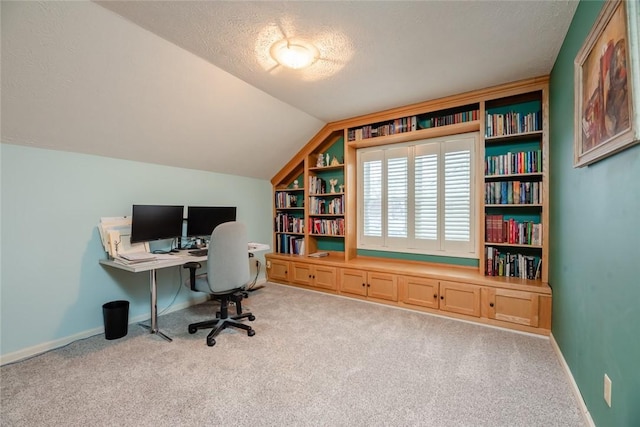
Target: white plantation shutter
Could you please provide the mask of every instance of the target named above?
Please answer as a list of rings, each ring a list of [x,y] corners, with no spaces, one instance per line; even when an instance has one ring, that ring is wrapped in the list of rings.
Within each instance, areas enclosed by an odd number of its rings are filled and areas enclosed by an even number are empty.
[[[408,230],[408,160],[407,156],[408,152],[407,148],[401,148],[386,150],[385,154],[386,160],[386,191],[387,197],[386,216],[387,220],[386,229],[388,238],[407,238]],[[387,240],[388,245],[393,242]]]
[[[358,181],[363,184],[359,192],[361,199],[358,204],[360,206],[359,213],[358,223],[363,225],[363,230],[361,236],[370,243],[377,244],[382,244],[382,218],[383,194],[382,179],[383,151],[370,151],[361,155],[361,162],[360,169],[364,177]]]
[[[475,242],[473,238],[473,187],[473,157],[474,139],[457,139],[450,140],[443,144],[444,162],[444,236],[443,247],[444,251],[473,252],[475,248]]]
[[[474,157],[477,134],[467,134],[358,150],[358,180],[359,184],[358,201],[358,222],[359,226],[358,247],[364,249],[410,252],[430,254],[462,256],[476,256],[474,194]]]
[[[414,192],[415,214],[415,243],[416,247],[433,247],[438,238],[438,168],[439,144],[433,143],[415,147],[415,187]]]

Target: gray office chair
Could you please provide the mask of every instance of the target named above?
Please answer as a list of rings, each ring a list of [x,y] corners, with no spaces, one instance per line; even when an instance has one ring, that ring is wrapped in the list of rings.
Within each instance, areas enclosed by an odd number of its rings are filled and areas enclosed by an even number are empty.
[[[228,222],[219,225],[213,230],[208,250],[207,273],[196,276],[196,269],[201,267],[200,263],[193,262],[183,265],[190,270],[189,280],[184,284],[194,291],[209,293],[221,302],[220,311],[215,314],[217,318],[188,325],[188,332],[193,335],[198,329],[213,328],[206,340],[208,347],[216,344],[215,338],[222,330],[228,327],[236,327],[247,331],[248,336],[254,336],[255,332],[250,326],[238,320],[246,318],[250,321],[256,320],[251,312],[243,313],[240,306],[246,284],[250,282],[250,274],[248,256],[248,239],[245,224],[238,222]],[[230,300],[236,302],[238,314],[229,317],[228,308]]]

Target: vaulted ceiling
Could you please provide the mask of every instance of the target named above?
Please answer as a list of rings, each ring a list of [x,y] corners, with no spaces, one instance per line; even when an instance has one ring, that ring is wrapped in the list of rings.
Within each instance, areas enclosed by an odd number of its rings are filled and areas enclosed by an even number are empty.
[[[550,73],[578,1],[478,1],[227,2],[193,1],[2,2],[2,142],[13,143],[267,179],[274,175],[325,123],[449,95]],[[320,58],[308,69],[293,71],[276,64],[269,55],[270,45],[282,38],[301,38],[317,46]]]

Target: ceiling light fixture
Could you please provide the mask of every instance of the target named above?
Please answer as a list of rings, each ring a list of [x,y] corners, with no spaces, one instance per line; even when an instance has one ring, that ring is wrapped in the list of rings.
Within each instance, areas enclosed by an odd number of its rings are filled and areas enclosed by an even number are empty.
[[[317,60],[319,55],[317,48],[311,44],[297,40],[281,40],[273,44],[270,49],[270,53],[273,59],[283,66],[294,69],[301,69],[309,66]]]

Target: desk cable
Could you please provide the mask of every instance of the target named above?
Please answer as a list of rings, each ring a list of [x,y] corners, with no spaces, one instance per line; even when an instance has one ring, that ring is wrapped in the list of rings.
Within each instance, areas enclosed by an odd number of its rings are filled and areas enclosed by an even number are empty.
[[[252,291],[256,285],[262,264],[257,258],[255,261],[256,268],[256,272],[255,276],[251,282],[246,286],[245,290],[248,291]]]

